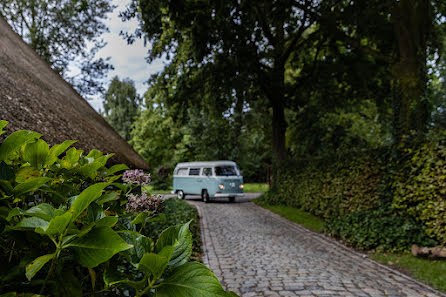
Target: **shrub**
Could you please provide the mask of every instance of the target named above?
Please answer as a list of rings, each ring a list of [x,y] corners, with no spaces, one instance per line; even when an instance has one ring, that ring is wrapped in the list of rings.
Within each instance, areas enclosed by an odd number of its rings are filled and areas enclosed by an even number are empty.
[[[388,206],[382,206],[376,209],[359,211],[346,216],[333,219],[326,221],[325,226],[326,232],[331,235],[341,239],[350,245],[363,250],[368,250],[373,249],[395,251],[401,251],[409,249],[412,244],[418,244],[424,246],[433,246],[438,242],[427,236],[423,226],[413,219],[400,216],[395,210]]]
[[[172,198],[164,201],[164,209],[162,210],[160,218],[147,224],[144,235],[154,239],[158,238],[162,231],[167,228],[173,226],[186,223],[190,221],[190,228],[193,240],[193,255],[197,260],[201,254],[201,238],[198,213],[197,209],[183,200]]]
[[[21,130],[11,134],[0,145],[0,262],[0,294],[6,293],[12,295],[25,293],[58,296],[70,296],[93,295],[100,291],[106,296],[122,295],[147,296],[237,296],[232,293],[225,292],[218,280],[209,269],[200,263],[188,262],[192,251],[192,236],[189,228],[190,222],[170,227],[160,233],[156,242],[144,235],[148,224],[159,218],[157,212],[162,208],[155,197],[133,193],[129,202],[128,197],[139,184],[117,182],[121,176],[117,173],[128,168],[124,165],[106,166],[106,162],[113,155],[105,155],[94,149],[86,155],[75,148],[68,149],[75,141],[66,141],[50,148],[39,133]],[[7,123],[0,120],[0,136]],[[138,172],[138,176],[147,181],[145,177]],[[127,174],[130,180],[135,175]],[[126,212],[124,205],[131,211]]]
[[[377,188],[381,178],[382,172],[378,162],[374,161],[370,158],[364,158],[356,160],[336,160],[336,162],[326,162],[314,160],[302,165],[297,165],[293,167],[296,169],[289,170],[282,173],[277,187],[266,194],[266,199],[269,204],[281,204],[301,209],[319,217],[326,218],[331,218],[340,216],[361,210],[370,209],[377,206],[380,194]]]
[[[429,235],[435,237],[442,245],[446,245],[446,141],[446,131],[437,131],[436,133],[429,136],[426,142],[418,147],[410,148],[406,149],[403,156],[404,158],[400,165],[393,183],[394,199],[393,206],[400,211],[402,215],[408,215],[425,225],[426,231]]]

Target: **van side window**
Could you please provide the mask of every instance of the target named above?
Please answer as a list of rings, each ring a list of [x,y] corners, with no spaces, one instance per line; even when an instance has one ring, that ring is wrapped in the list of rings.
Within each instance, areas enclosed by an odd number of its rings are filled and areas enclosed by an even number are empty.
[[[203,170],[202,175],[205,176],[212,176],[212,168],[203,168]]]
[[[216,175],[219,176],[237,176],[238,174],[234,166],[216,166],[215,169]]]
[[[187,176],[188,170],[188,168],[179,168],[177,171],[176,175],[183,176]]]
[[[190,168],[189,172],[189,176],[198,176],[200,173],[200,168]]]

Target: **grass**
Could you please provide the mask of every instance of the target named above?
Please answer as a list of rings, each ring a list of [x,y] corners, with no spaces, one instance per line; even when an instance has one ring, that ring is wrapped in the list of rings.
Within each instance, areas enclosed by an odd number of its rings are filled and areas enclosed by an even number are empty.
[[[402,271],[416,279],[431,285],[435,288],[446,292],[446,260],[432,260],[415,257],[409,253],[405,253],[401,254],[377,252],[369,255],[372,259],[395,268]]]
[[[292,207],[277,205],[269,205],[265,203],[260,199],[253,200],[253,202],[261,206],[266,209],[267,209],[284,217],[291,221],[295,222],[313,231],[320,233],[324,230],[324,221],[321,219],[303,211]]]
[[[172,189],[170,186],[168,190],[154,190],[152,186],[148,185],[149,186],[143,186],[142,190],[145,191],[149,192],[151,194],[170,194],[172,190]]]
[[[268,184],[264,183],[245,183],[244,186],[244,192],[249,193],[263,193],[267,192],[269,188]]]
[[[404,273],[409,275],[418,280],[426,283],[439,290],[446,291],[446,260],[430,260],[428,259],[415,257],[409,253],[395,253],[375,252],[368,255],[370,258],[386,265],[388,265]],[[318,233],[322,233],[324,229],[324,222],[323,220],[301,210],[292,207],[277,205],[272,205],[266,204],[261,198],[259,199],[253,200],[253,202],[269,210],[303,226]]]

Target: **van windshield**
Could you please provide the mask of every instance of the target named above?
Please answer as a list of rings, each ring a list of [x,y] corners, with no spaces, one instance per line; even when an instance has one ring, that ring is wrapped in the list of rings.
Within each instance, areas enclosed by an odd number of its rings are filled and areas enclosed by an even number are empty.
[[[215,170],[216,176],[237,176],[238,174],[238,173],[237,169],[233,166],[218,166],[214,168],[216,169]]]

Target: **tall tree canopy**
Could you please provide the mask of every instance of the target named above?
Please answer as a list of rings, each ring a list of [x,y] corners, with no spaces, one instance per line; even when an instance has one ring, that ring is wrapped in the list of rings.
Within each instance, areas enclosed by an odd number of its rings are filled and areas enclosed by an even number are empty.
[[[149,60],[165,55],[172,60],[161,74],[151,77],[151,87],[162,91],[167,106],[178,110],[173,120],[184,121],[191,106],[196,107],[216,118],[228,116],[239,119],[243,126],[243,116],[260,103],[268,108],[261,109],[265,120],[270,120],[271,146],[275,166],[285,160],[290,152],[297,155],[330,153],[388,145],[391,137],[396,148],[402,146],[415,129],[422,138],[429,123],[432,109],[429,75],[429,61],[442,55],[438,40],[444,40],[440,27],[444,26],[444,2],[437,0],[316,1],[308,0],[280,1],[194,1],[190,0],[176,1],[134,0],[122,17],[129,19],[137,16],[140,22],[139,30],[126,36],[130,42],[141,36],[153,44],[149,52]]]
[[[18,34],[45,60],[83,95],[91,95],[105,91],[102,80],[106,75],[109,69],[113,69],[112,65],[108,63],[108,59],[99,58],[95,59],[96,52],[106,44],[99,38],[101,34],[109,30],[103,22],[108,13],[112,11],[113,7],[108,0],[91,1],[81,0],[1,0],[0,5],[0,13]],[[67,66],[74,61],[81,71],[79,74],[70,77]]]
[[[109,87],[105,95],[103,103],[105,112],[104,113],[104,117],[120,136],[126,140],[130,140],[131,132],[135,119],[138,114],[140,102],[140,98],[136,91],[133,81],[128,79],[120,80],[116,75],[111,82]]]
[[[192,69],[203,85],[211,84],[216,93],[221,94],[216,98],[218,106],[229,107],[242,99],[248,103],[265,98],[272,111],[271,125],[272,129],[272,139],[275,163],[286,160],[285,135],[287,124],[285,118],[285,106],[294,93],[296,87],[287,85],[285,77],[287,65],[291,59],[298,60],[301,53],[307,53],[304,48],[317,42],[317,38],[313,36],[315,20],[305,9],[313,9],[314,1],[303,1],[262,2],[248,1],[211,1],[207,2],[195,1],[135,1],[124,16],[130,18],[137,15],[141,22],[140,30],[136,32],[136,36],[143,36],[154,44],[149,57],[154,58],[164,54],[173,56],[173,63],[176,73],[184,74]],[[193,92],[192,79],[188,79],[188,86],[179,86]],[[221,100],[222,92],[229,101]],[[308,77],[299,77],[302,81]],[[250,94],[243,94],[249,90]],[[135,36],[129,36],[130,40]]]

